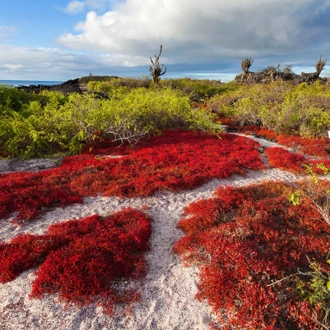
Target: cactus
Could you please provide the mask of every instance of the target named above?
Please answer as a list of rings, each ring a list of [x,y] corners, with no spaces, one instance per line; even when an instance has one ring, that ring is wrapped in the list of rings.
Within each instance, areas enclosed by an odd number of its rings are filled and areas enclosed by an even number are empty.
[[[242,59],[241,63],[241,67],[244,73],[248,74],[249,73],[249,69],[252,65],[254,60],[253,60],[250,58],[246,58]]]
[[[326,60],[322,60],[322,53],[320,56],[320,59],[316,62],[315,67],[317,72],[317,76],[319,76],[321,72],[324,68],[326,64],[327,60],[326,58]]]
[[[159,63],[159,59],[161,55],[162,51],[162,45],[160,45],[160,50],[158,56],[154,55],[154,60],[150,57],[151,62],[152,64],[149,69],[153,78],[153,82],[154,80],[155,84],[158,84],[160,80],[160,76],[165,74],[167,69],[165,66],[164,71],[162,67],[165,65],[160,65]]]

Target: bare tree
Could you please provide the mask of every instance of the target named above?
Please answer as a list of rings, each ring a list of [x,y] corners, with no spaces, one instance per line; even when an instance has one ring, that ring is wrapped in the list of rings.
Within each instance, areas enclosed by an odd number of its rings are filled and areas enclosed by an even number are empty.
[[[252,65],[254,60],[253,60],[250,58],[246,58],[242,59],[241,63],[241,67],[244,73],[248,74],[249,73],[249,69]]]
[[[319,76],[321,72],[324,68],[326,64],[327,60],[326,58],[326,60],[322,60],[322,53],[320,56],[320,59],[316,62],[315,67],[317,72],[317,76]]]
[[[160,45],[160,50],[158,56],[155,55],[153,60],[150,56],[150,59],[152,64],[149,69],[153,78],[153,81],[157,84],[158,84],[160,80],[160,76],[165,74],[167,69],[166,66],[163,71],[163,66],[165,65],[160,65],[159,63],[159,59],[161,55],[162,51],[162,45]]]

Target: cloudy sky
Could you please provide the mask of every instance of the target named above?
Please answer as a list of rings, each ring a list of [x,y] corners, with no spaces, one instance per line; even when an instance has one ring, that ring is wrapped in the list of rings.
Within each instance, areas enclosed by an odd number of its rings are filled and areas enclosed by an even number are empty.
[[[251,71],[255,71],[280,64],[282,68],[290,65],[296,73],[314,71],[313,66],[321,54],[330,61],[330,0],[164,0],[1,0],[0,17],[0,79],[45,80],[63,81],[87,75],[91,72],[95,75],[111,75],[141,77],[149,74],[150,56],[158,55],[159,45],[163,44],[163,52],[159,62],[167,67],[166,77],[191,77],[209,79],[231,80],[241,71],[240,64],[242,57],[252,57],[254,61]],[[326,66],[323,75],[330,76],[330,66]]]

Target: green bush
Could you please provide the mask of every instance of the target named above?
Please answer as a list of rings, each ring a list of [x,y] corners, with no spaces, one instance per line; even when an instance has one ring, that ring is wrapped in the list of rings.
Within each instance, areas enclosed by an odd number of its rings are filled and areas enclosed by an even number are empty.
[[[158,133],[162,130],[181,127],[196,130],[201,130],[215,133],[214,117],[211,113],[190,107],[189,98],[178,91],[166,88],[160,89],[150,89],[140,88],[128,90],[124,87],[111,89],[111,98],[107,99],[94,97],[93,94],[71,94],[67,96],[57,92],[42,92],[41,95],[47,100],[46,104],[37,99],[24,105],[24,111],[16,112],[12,110],[1,116],[0,127],[0,143],[3,147],[3,150],[13,156],[28,158],[35,156],[45,156],[63,153],[78,154],[85,143],[93,139],[95,134],[110,137],[115,141],[133,144],[143,137]]]
[[[19,112],[23,110],[28,103],[34,100],[41,100],[44,98],[38,95],[29,93],[23,90],[21,90],[8,86],[4,85],[0,85],[0,116],[8,112],[13,111]]]
[[[297,276],[296,279],[296,289],[301,297],[306,301],[312,306],[318,310],[319,310],[322,317],[320,320],[315,320],[326,330],[330,324],[330,273],[323,269],[321,265],[315,261],[312,262],[310,262],[310,271],[306,273],[302,274],[306,278],[303,280]],[[330,264],[330,259],[326,261]]]
[[[128,90],[139,88],[157,88],[161,89],[163,88],[168,89],[168,88],[183,92],[185,95],[189,96],[191,101],[199,102],[218,94],[220,94],[229,90],[234,90],[238,87],[234,82],[225,84],[215,80],[202,80],[186,78],[172,79],[162,79],[156,87],[153,81],[148,77],[138,79],[130,78],[114,78],[103,81],[96,81],[92,80],[88,82],[88,90],[91,92],[106,94],[111,97],[114,90],[122,87]]]
[[[137,88],[150,88],[153,84],[151,79],[149,77],[145,77],[140,79],[130,78],[112,78],[104,81],[90,80],[87,85],[89,92],[94,92],[99,93],[106,94],[111,97],[113,91],[119,88],[124,88],[121,90],[129,90]]]
[[[181,127],[196,130],[210,131],[215,132],[215,127],[213,123],[215,116],[206,111],[192,109],[188,97],[179,92],[168,88],[160,89],[150,89],[140,88],[129,91],[115,90],[109,100],[103,100],[101,106],[88,116],[86,120],[89,126],[105,135],[110,135],[117,141],[133,143],[142,137],[161,130]]]
[[[82,133],[76,118],[80,110],[78,106],[73,112],[65,108],[65,104],[72,104],[72,101],[61,93],[43,91],[42,96],[46,97],[47,101],[45,105],[39,101],[32,101],[24,105],[24,111],[18,112],[10,111],[5,115],[1,117],[0,128],[0,143],[5,151],[13,156],[19,156],[23,158],[29,158],[33,156],[45,156],[56,153],[68,151],[72,152],[80,150],[80,144],[75,141],[81,137]]]
[[[189,96],[191,101],[199,102],[218,94],[221,94],[229,90],[235,90],[237,87],[234,82],[225,84],[215,80],[201,80],[186,78],[182,78],[178,79],[165,79],[160,82],[160,86],[164,87],[168,87],[173,89],[182,91],[184,94]]]
[[[276,82],[278,83],[267,84],[241,85],[234,90],[229,90],[223,94],[214,96],[208,103],[208,107],[213,111],[231,119],[242,125],[255,125],[260,122],[260,114],[263,109],[266,110],[278,106],[283,100],[284,95],[290,86],[288,83]]]
[[[310,85],[303,83],[297,86],[290,82],[277,81],[269,84],[242,85],[235,90],[214,96],[208,103],[208,108],[217,113],[230,118],[237,123],[251,125],[261,124],[262,126],[279,132],[293,134],[298,134],[304,137],[326,136],[327,132],[330,128],[330,86],[319,82]]]

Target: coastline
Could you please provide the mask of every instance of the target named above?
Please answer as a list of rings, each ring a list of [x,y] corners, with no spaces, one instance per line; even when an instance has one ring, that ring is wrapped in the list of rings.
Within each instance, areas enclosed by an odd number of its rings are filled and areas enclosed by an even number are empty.
[[[38,81],[32,80],[0,80],[0,85],[5,85],[15,87],[27,86],[36,85],[42,85],[49,86],[61,84],[65,81],[44,81],[36,80]]]

